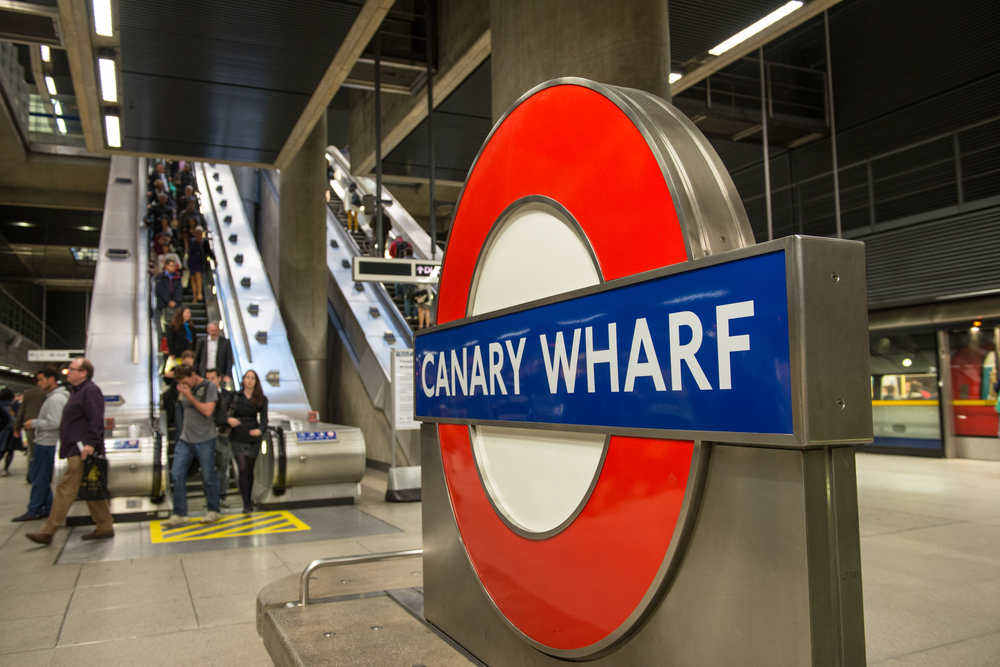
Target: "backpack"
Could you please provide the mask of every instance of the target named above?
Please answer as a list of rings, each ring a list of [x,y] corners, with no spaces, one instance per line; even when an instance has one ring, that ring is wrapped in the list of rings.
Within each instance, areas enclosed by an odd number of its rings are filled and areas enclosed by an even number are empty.
[[[411,247],[407,241],[401,237],[398,237],[390,244],[389,251],[390,256],[394,258],[399,258],[403,257],[407,248]]]
[[[228,419],[232,416],[232,412],[235,404],[234,396],[227,401],[225,396],[220,389],[218,399],[215,406],[214,413],[214,418],[215,424],[221,436],[228,436],[232,428],[228,423]]]

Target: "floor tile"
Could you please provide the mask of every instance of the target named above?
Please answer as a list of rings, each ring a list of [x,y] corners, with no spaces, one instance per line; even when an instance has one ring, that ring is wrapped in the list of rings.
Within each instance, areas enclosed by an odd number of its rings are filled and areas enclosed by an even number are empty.
[[[6,593],[0,594],[0,623],[15,619],[61,615],[65,614],[70,602],[70,598],[75,592],[71,589],[65,589],[54,591],[35,591],[30,593],[10,594]]]
[[[197,625],[192,604],[189,599],[158,604],[155,608],[131,606],[67,614],[59,640],[59,646],[170,633],[196,629]]]
[[[10,619],[0,623],[0,654],[17,653],[53,648],[56,644],[63,618],[62,614],[44,617]]]
[[[262,640],[257,634],[255,623],[248,623],[221,627],[208,628],[201,631],[208,665],[233,665],[241,667],[273,667],[272,661],[264,648]]]
[[[53,651],[50,667],[194,667],[202,665],[238,665],[232,662],[207,662],[202,636],[196,631],[187,631],[78,645],[60,646]]]
[[[69,616],[105,609],[113,609],[125,607],[145,607],[151,609],[156,609],[165,604],[179,601],[190,602],[190,597],[187,582],[183,577],[169,579],[152,579],[140,584],[136,582],[117,583],[77,588],[68,611]]]
[[[250,623],[255,623],[256,617],[256,592],[249,590],[245,593],[232,595],[219,595],[207,598],[198,598],[194,600],[194,604],[199,628],[205,628]]]

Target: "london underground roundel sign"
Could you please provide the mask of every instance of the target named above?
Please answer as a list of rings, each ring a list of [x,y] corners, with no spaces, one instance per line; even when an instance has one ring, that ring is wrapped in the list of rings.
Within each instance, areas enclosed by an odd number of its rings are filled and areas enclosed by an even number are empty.
[[[741,329],[771,316],[781,326],[782,309],[733,293],[703,310],[663,299],[664,316],[608,317],[616,307],[634,312],[658,299],[632,291],[601,292],[605,284],[752,244],[752,232],[734,186],[708,142],[680,112],[649,94],[576,79],[560,79],[541,85],[524,96],[496,126],[476,159],[459,202],[443,265],[436,326],[416,338],[417,418],[438,423],[442,462],[452,507],[468,558],[491,603],[514,631],[537,649],[561,658],[584,658],[608,649],[638,626],[668,585],[691,528],[708,457],[698,439],[663,439],[655,420],[668,419],[667,430],[679,434],[704,432],[697,415],[717,407],[686,408],[683,400],[718,394],[737,381],[750,336]],[[729,431],[789,433],[791,422],[757,423],[751,414]],[[504,321],[511,325],[495,340],[481,328]],[[783,398],[788,379],[778,372],[772,389]],[[566,294],[592,295],[594,299],[563,301]],[[768,266],[747,267],[767,279]],[[446,345],[435,343],[444,334],[455,338]]]

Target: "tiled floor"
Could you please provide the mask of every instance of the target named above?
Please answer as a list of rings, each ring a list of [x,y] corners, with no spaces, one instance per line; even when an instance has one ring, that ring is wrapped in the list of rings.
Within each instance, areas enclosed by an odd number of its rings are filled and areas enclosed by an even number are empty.
[[[123,524],[116,527],[116,539],[85,544],[77,537],[89,528],[61,529],[50,547],[38,547],[22,537],[41,523],[15,524],[8,519],[25,511],[29,487],[24,481],[25,462],[19,455],[9,477],[0,479],[0,666],[119,666],[268,665],[272,664],[255,629],[255,599],[260,590],[274,580],[300,571],[315,558],[421,547],[420,504],[384,504],[385,474],[369,470],[363,485],[362,503],[356,506],[294,510],[314,530],[252,539],[234,538],[167,545],[150,545],[148,524]]]
[[[207,550],[101,561],[66,563],[110,556],[108,543],[85,544],[64,528],[49,548],[36,547],[21,536],[39,524],[12,524],[7,519],[23,512],[27,499],[23,458],[17,458],[12,477],[0,479],[0,666],[66,665],[71,667],[161,665],[253,666],[271,664],[254,627],[254,603],[258,592],[268,583],[300,570],[314,558],[414,548],[421,546],[420,504],[384,504],[385,474],[367,471],[362,503],[351,510],[380,521],[359,520],[370,526],[389,526],[375,534],[361,534],[344,524],[346,536],[291,543],[238,546],[216,544]],[[1000,665],[1000,463],[863,455],[858,460],[866,627],[869,665],[881,667],[983,667]]]

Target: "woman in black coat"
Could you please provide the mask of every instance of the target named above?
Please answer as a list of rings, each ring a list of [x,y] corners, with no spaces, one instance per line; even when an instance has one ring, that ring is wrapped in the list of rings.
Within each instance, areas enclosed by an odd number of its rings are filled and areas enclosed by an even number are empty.
[[[179,309],[175,311],[174,317],[171,322],[167,327],[166,335],[168,348],[168,352],[171,357],[179,358],[185,350],[194,350],[194,345],[195,335],[193,327],[191,323],[191,311],[187,308]]]
[[[236,459],[239,471],[238,484],[244,504],[244,513],[253,512],[251,496],[254,478],[253,470],[263,437],[263,433],[268,424],[267,407],[267,400],[263,393],[257,374],[252,370],[248,370],[243,377],[241,390],[236,393],[229,408],[228,424],[233,428],[229,436],[233,454]]]

